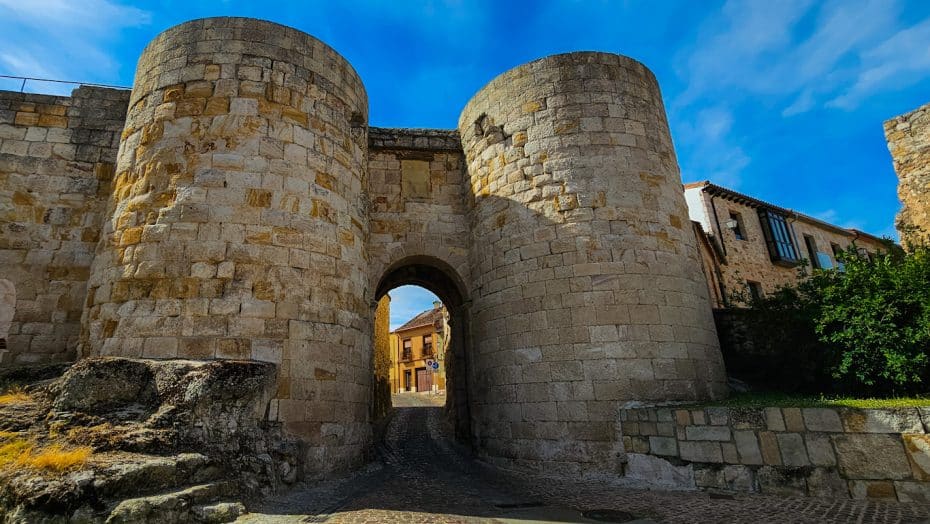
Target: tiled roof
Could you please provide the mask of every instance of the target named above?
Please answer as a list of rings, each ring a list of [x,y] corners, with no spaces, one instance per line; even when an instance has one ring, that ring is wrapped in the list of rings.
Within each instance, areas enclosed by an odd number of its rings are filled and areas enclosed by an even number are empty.
[[[442,313],[441,308],[433,308],[420,313],[410,320],[396,329],[395,332],[403,331],[430,325],[434,326],[441,325],[442,317]]]

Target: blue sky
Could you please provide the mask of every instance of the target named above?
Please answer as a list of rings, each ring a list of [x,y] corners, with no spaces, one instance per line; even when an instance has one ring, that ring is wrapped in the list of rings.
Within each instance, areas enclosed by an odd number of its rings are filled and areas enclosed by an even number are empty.
[[[622,53],[640,60],[653,70],[661,83],[684,182],[708,179],[774,203],[878,235],[894,235],[893,218],[899,207],[892,163],[883,138],[882,121],[930,102],[930,2],[897,0],[619,1],[372,1],[210,2],[168,0],[130,3],[113,0],[0,0],[0,73],[130,85],[139,52],[158,32],[191,18],[230,15],[265,18],[301,29],[327,42],[350,61],[360,73],[369,93],[372,125],[453,128],[466,101],[495,75],[522,63],[548,54],[577,50],[597,50]],[[47,93],[55,87],[33,83],[31,89]],[[431,299],[420,299],[416,311],[429,307]],[[18,84],[0,82],[0,88],[18,88]]]

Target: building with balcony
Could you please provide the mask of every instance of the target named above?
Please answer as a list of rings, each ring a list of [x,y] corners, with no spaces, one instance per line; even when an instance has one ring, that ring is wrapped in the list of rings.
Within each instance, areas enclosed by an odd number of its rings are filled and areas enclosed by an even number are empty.
[[[392,393],[403,392],[439,392],[445,390],[445,359],[448,348],[445,342],[449,339],[448,332],[448,314],[445,307],[437,300],[433,308],[422,312],[392,332],[390,337],[391,345],[391,381]],[[431,364],[438,363],[438,369]]]

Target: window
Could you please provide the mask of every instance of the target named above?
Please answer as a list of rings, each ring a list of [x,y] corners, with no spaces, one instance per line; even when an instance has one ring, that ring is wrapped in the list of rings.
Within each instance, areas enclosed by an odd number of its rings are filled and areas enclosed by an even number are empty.
[[[784,216],[767,209],[759,209],[759,215],[760,221],[768,248],[772,262],[779,265],[790,266],[796,265],[799,261],[798,252],[792,239],[791,228]]]
[[[747,285],[749,290],[750,295],[753,301],[757,301],[761,299],[764,295],[761,284],[758,282],[751,281],[747,281]]]
[[[843,254],[843,249],[839,245],[835,243],[831,243],[831,247],[836,264],[836,268],[840,271],[845,271],[845,267],[841,260],[842,252]]]
[[[820,261],[817,254],[817,248],[815,239],[810,235],[804,235],[804,239],[810,262],[813,269],[820,269],[821,267]]]
[[[428,334],[422,336],[423,350],[422,352],[424,357],[432,356],[433,352],[432,341],[432,334]]]
[[[410,370],[405,370],[404,373],[404,383],[403,390],[406,391],[411,391],[412,374]]]
[[[746,240],[742,218],[740,214],[735,212],[729,212],[729,219],[726,224],[728,228],[729,228],[733,231],[734,235],[737,240]]]
[[[412,343],[411,339],[403,339],[403,349],[402,360],[407,361],[412,360]]]

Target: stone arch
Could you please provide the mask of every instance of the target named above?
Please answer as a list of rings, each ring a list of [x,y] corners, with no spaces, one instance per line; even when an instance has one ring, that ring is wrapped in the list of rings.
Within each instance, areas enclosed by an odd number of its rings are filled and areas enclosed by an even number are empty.
[[[0,362],[3,362],[3,356],[8,350],[8,344],[7,340],[12,321],[15,313],[16,303],[16,292],[14,284],[10,280],[4,279],[0,279]]]
[[[448,360],[446,372],[447,396],[446,413],[454,425],[457,438],[462,442],[471,442],[470,402],[468,392],[468,384],[474,383],[468,373],[470,360],[474,357],[470,349],[469,310],[470,303],[467,284],[458,271],[449,264],[434,256],[422,255],[415,255],[403,258],[384,269],[375,287],[375,303],[391,290],[403,285],[415,285],[425,288],[438,296],[450,313],[450,319],[452,358]]]

